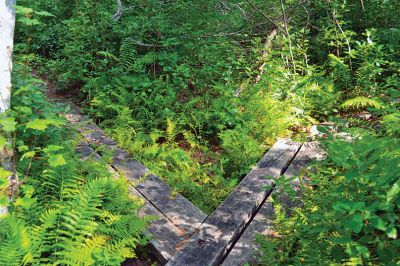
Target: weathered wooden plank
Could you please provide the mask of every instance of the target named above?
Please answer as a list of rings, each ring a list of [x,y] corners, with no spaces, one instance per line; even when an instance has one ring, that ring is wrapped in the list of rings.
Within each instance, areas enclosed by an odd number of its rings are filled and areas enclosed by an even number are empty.
[[[151,199],[151,202],[165,215],[166,215],[171,222],[185,232],[185,236],[190,237],[200,226],[207,217],[208,216],[180,194],[173,195],[171,188],[159,178],[153,175],[148,175],[144,182],[141,183],[135,186],[147,199]]]
[[[144,177],[148,174],[149,174],[149,169],[148,169],[142,164],[139,161],[132,159],[128,152],[125,151],[119,148],[116,148],[113,152],[112,158],[112,162],[111,163],[115,169],[117,169],[121,174],[125,175],[128,179],[136,184],[140,181],[140,179]]]
[[[151,235],[150,242],[150,246],[152,254],[156,257],[157,261],[164,265],[177,251],[180,243],[185,240],[184,232],[178,228],[166,217],[156,208],[139,193],[134,187],[130,187],[129,191],[131,194],[144,199],[145,204],[139,212],[139,216],[151,216],[156,217],[156,220],[152,221],[148,230]]]
[[[266,235],[271,233],[272,225],[274,217],[274,212],[273,205],[268,198],[262,207],[254,218],[248,226],[245,231],[229,253],[221,265],[224,266],[241,266],[247,263],[251,265],[257,265],[258,254],[257,252],[260,247],[255,240],[257,234],[262,234]]]
[[[84,137],[86,141],[92,145],[100,146],[112,152],[112,166],[129,179],[145,198],[153,204],[159,210],[176,226],[183,230],[189,238],[205,219],[207,215],[180,194],[173,193],[170,187],[158,177],[153,175],[149,175],[149,170],[142,164],[138,161],[132,159],[129,153],[122,149],[118,148],[115,141],[107,137],[105,133],[95,124],[88,118],[82,115],[78,107],[71,103],[71,113],[65,116],[70,123],[77,125],[78,129]]]
[[[309,163],[313,160],[321,160],[325,159],[326,153],[325,151],[320,148],[320,146],[319,142],[315,141],[311,142],[308,142],[304,143],[298,154],[290,165],[284,173],[285,176],[290,177],[298,175],[302,170],[306,168]]]
[[[259,211],[234,246],[225,259],[222,264],[224,266],[241,266],[247,263],[256,263],[258,255],[257,251],[259,247],[255,240],[257,234],[269,234],[271,231],[271,227],[275,216],[273,207],[271,202],[268,199],[262,206]],[[318,146],[318,142],[310,142],[302,145],[301,149],[299,151],[288,168],[283,174],[287,177],[296,176],[302,172],[312,160],[321,160],[325,158],[325,152]],[[286,210],[290,210],[290,208],[295,206],[300,203],[292,201],[287,195],[278,191],[272,193],[280,193],[278,199],[280,203]],[[296,192],[300,195],[300,187],[299,180],[296,179],[291,182],[291,185]]]
[[[70,103],[71,109],[69,113],[65,115],[66,118],[71,124],[76,125],[77,130],[83,135],[86,141],[92,145],[99,146],[103,146],[106,148],[111,150],[116,148],[117,143],[106,135],[96,124],[91,121],[91,119],[83,115],[78,107],[72,103]]]
[[[175,225],[184,231],[187,236],[192,235],[205,219],[208,216],[189,201],[181,195],[172,193],[172,189],[158,177],[149,173],[148,169],[144,167],[141,163],[135,160],[129,159],[129,154],[119,148],[114,155],[112,164],[117,170],[125,175],[134,185],[140,193],[163,213]]]
[[[181,266],[194,265],[204,266],[211,265],[218,265],[226,252],[247,223],[252,218],[259,207],[265,200],[271,191],[266,191],[265,186],[272,185],[273,181],[264,177],[269,176],[277,177],[283,173],[290,162],[300,148],[300,144],[287,140],[279,140],[266,154],[259,163],[242,181],[227,198],[205,221],[196,233],[189,239],[187,243],[166,265],[177,265]]]
[[[156,217],[154,221],[152,221],[148,230],[150,234],[150,247],[152,253],[161,264],[165,264],[176,252],[180,244],[184,239],[184,231],[176,227],[169,219],[150,203],[147,199],[132,186],[128,189],[130,194],[140,199],[144,202],[144,206],[139,210],[139,217],[148,216]],[[90,147],[88,143],[82,142],[75,149],[81,156],[81,160],[85,161],[91,158],[100,161],[102,160],[101,156]],[[120,175],[111,167],[108,167],[109,171],[116,177]]]

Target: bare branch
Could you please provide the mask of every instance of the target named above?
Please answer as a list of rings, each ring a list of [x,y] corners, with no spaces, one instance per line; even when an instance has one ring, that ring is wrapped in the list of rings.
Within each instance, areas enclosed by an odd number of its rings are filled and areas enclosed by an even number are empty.
[[[284,5],[284,1],[282,0],[280,0],[282,14],[284,22],[284,28],[287,38],[288,39],[290,56],[293,69],[293,74],[297,73],[296,72],[296,66],[293,53],[292,43],[290,34],[288,28],[288,22]],[[292,76],[295,77],[295,75]]]
[[[260,82],[262,74],[264,73],[264,67],[266,63],[266,59],[268,56],[271,48],[272,42],[272,41],[275,37],[277,33],[277,30],[275,29],[271,31],[265,41],[262,56],[260,62],[257,68],[258,69],[258,73],[256,77],[255,78],[255,83],[256,83]]]
[[[286,35],[286,31],[282,28],[276,23],[267,15],[264,12],[257,8],[255,4],[250,0],[246,0],[252,7],[253,9],[259,13],[273,25],[277,29],[282,33],[285,35]]]
[[[364,3],[363,0],[360,0],[361,4],[362,10],[365,11]]]
[[[122,1],[121,0],[117,0],[117,7],[118,7],[117,11],[114,15],[113,17],[115,21],[119,21],[122,15],[123,11],[122,5]]]

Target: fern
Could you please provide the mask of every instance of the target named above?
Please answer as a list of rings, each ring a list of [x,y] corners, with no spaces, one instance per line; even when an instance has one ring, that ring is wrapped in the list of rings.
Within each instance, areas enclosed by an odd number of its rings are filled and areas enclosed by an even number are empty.
[[[372,99],[360,96],[346,101],[340,106],[344,109],[360,109],[368,107],[372,107],[378,109],[382,108],[383,107],[382,103],[378,100],[376,99]]]
[[[340,58],[332,54],[329,54],[329,59],[328,63],[332,70],[331,75],[334,81],[339,85],[341,89],[349,89],[352,82],[352,79],[350,69],[348,65],[344,63],[344,61]]]
[[[12,266],[14,265],[18,266],[22,264],[23,261],[29,262],[32,255],[30,253],[30,248],[32,241],[30,237],[29,230],[26,226],[25,222],[17,217],[13,214],[9,214],[1,219],[0,220],[0,265],[8,265]]]
[[[176,136],[175,125],[173,121],[172,120],[168,118],[167,121],[166,136],[167,142],[172,143],[174,142]]]
[[[101,51],[97,52],[97,54],[102,56],[106,58],[112,59],[116,61],[120,61],[119,60],[117,57],[110,53],[106,51]]]
[[[120,66],[126,71],[127,71],[131,70],[135,62],[136,58],[136,45],[133,39],[129,37],[124,39],[123,39],[120,47],[119,62]]]
[[[14,206],[18,209],[0,220],[0,265],[43,264],[66,265],[120,265],[127,258],[136,256],[134,252],[137,246],[145,244],[146,239],[142,236],[147,227],[149,219],[143,219],[131,214],[138,211],[141,205],[128,197],[127,182],[121,179],[112,179],[105,166],[86,160],[84,167],[80,166],[79,161],[71,151],[67,165],[44,170],[42,174],[34,177],[27,182],[35,188],[33,198],[37,202],[28,211],[23,207]],[[24,217],[35,213],[37,217]],[[92,173],[85,176],[80,175],[88,172]]]

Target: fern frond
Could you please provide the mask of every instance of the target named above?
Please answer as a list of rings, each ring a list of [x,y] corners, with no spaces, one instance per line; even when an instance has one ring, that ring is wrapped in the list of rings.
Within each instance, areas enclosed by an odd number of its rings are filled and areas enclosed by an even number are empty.
[[[344,109],[360,109],[368,107],[373,107],[377,109],[379,109],[383,107],[383,106],[379,100],[367,98],[365,97],[360,96],[346,101],[340,106]]]
[[[12,266],[14,265],[18,266],[23,264],[23,261],[30,262],[32,261],[32,257],[30,248],[31,246],[31,240],[30,233],[23,220],[18,218],[15,214],[10,214],[1,218],[0,220],[0,265],[8,265]]]
[[[120,61],[119,60],[117,57],[110,53],[106,51],[98,51],[97,54],[102,56],[106,58],[112,59],[116,61]]]
[[[135,42],[132,38],[128,37],[128,38],[123,39],[122,43],[120,47],[119,63],[122,68],[126,71],[131,70],[135,62],[136,56],[136,46]]]
[[[170,143],[174,142],[176,135],[175,129],[175,125],[173,121],[169,118],[167,120],[166,137],[168,143]]]
[[[350,86],[352,79],[351,73],[350,69],[348,65],[344,63],[344,61],[340,58],[332,54],[329,54],[329,59],[328,63],[331,68],[332,69],[331,74],[336,82],[338,84],[343,88],[347,88]]]

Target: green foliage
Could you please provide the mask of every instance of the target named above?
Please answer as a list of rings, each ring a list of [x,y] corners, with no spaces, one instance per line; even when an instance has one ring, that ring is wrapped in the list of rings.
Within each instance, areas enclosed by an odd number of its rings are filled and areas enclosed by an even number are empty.
[[[306,187],[304,210],[294,210],[293,218],[287,220],[284,209],[278,207],[277,230],[283,237],[263,242],[265,257],[276,264],[390,264],[395,262],[398,243],[393,238],[398,220],[398,180],[388,171],[397,167],[399,123],[400,15],[400,2],[396,0],[378,1],[250,1],[218,1],[214,0],[184,1],[123,1],[123,14],[118,23],[112,19],[114,11],[108,1],[99,0],[58,1],[40,0],[29,4],[32,8],[26,11],[31,19],[39,19],[46,24],[17,28],[17,39],[31,39],[29,45],[17,47],[31,55],[25,59],[36,64],[38,72],[48,77],[60,90],[78,96],[86,111],[121,145],[174,188],[209,213],[222,201],[262,154],[279,136],[306,136],[307,126],[339,116],[348,117],[360,111],[368,112],[371,118],[365,121],[355,118],[346,122],[346,126],[363,126],[352,130],[363,137],[351,143],[336,140],[328,144],[330,156],[312,177],[315,187]],[[34,117],[26,131],[46,139],[41,129],[53,132],[58,130],[51,117]],[[46,156],[46,162],[57,168],[70,164],[60,149]],[[42,154],[42,150],[27,148],[25,142],[18,145],[24,162]],[[15,119],[2,122],[3,130],[14,131]],[[33,99],[25,99],[29,108],[19,109],[21,113],[39,113],[28,109],[36,104]],[[277,28],[278,32],[270,47],[265,47],[271,31]],[[41,15],[33,10],[46,10],[55,16]],[[0,139],[0,147],[6,140]],[[367,137],[376,134],[380,137]]]
[[[399,137],[400,135],[400,125],[399,127],[400,121],[400,113],[398,112],[394,112],[396,113],[393,113],[383,116],[382,120],[382,124],[383,124],[385,128],[388,133],[397,137]]]
[[[134,129],[124,126],[112,127],[108,131],[113,138],[124,147],[128,149],[134,156],[152,170],[152,172],[163,178],[177,192],[179,192],[207,213],[211,213],[229,193],[233,189],[236,184],[236,179],[229,180],[225,179],[220,168],[212,164],[213,159],[211,153],[203,147],[199,145],[197,140],[188,132],[179,132],[175,131],[173,121],[167,121],[168,126],[165,132],[156,130],[147,134],[133,130]]]
[[[304,189],[303,202],[305,207],[296,209],[289,219],[285,214],[277,216],[275,229],[281,238],[261,238],[263,254],[266,263],[273,260],[276,265],[318,264],[322,261],[328,264],[345,263],[359,264],[392,265],[398,263],[399,259],[400,246],[398,241],[400,200],[399,177],[397,173],[391,170],[400,167],[400,146],[398,140],[385,137],[377,137],[365,135],[356,140],[350,142],[339,139],[330,140],[325,143],[328,154],[327,160],[321,165],[316,166],[310,175],[309,185]]]
[[[360,96],[355,98],[347,100],[341,105],[342,108],[349,109],[360,109],[368,107],[372,107],[376,109],[378,109],[382,108],[382,105],[378,100],[366,98],[367,97],[365,97]]]
[[[11,173],[0,167],[0,207],[8,206],[8,212],[0,217],[0,265],[119,265],[127,258],[136,258],[135,249],[146,244],[144,233],[148,225],[149,218],[138,218],[138,212],[142,204],[141,200],[129,196],[128,190],[129,184],[124,178],[113,178],[104,163],[88,159],[82,164],[73,148],[82,140],[73,130],[66,128],[64,119],[56,113],[65,111],[60,107],[48,102],[41,86],[43,82],[27,74],[27,66],[19,63],[25,57],[17,54],[15,58],[13,95],[12,100],[12,108],[0,117],[1,147],[5,146],[9,149],[15,148],[16,173],[19,177],[19,190],[9,194],[9,177]],[[9,140],[4,133],[12,133],[15,137]],[[8,200],[12,195],[12,202]]]
[[[47,20],[46,28],[39,26],[35,31],[32,50],[43,58],[38,60],[41,73],[51,73],[50,79],[64,90],[79,90],[81,98],[86,104],[86,111],[102,125],[125,148],[173,187],[207,212],[211,212],[228,194],[238,181],[278,137],[287,135],[289,127],[298,119],[286,105],[292,104],[289,100],[281,102],[278,96],[264,86],[252,84],[253,69],[263,49],[253,49],[251,42],[242,44],[233,37],[226,38],[224,32],[242,30],[248,22],[240,15],[241,9],[233,6],[228,10],[218,1],[181,1],[164,4],[154,0],[137,3],[132,1],[123,2],[124,11],[120,21],[116,23],[111,19],[114,12],[106,1],[85,0],[73,3],[67,8],[63,5],[51,5],[49,1],[42,0],[31,4],[34,8],[47,10],[57,17],[53,20]],[[235,93],[245,78],[248,84],[239,97]],[[50,36],[54,43],[49,52],[43,52],[49,44]],[[257,36],[259,29],[249,29]],[[240,38],[248,37],[239,33]]]

